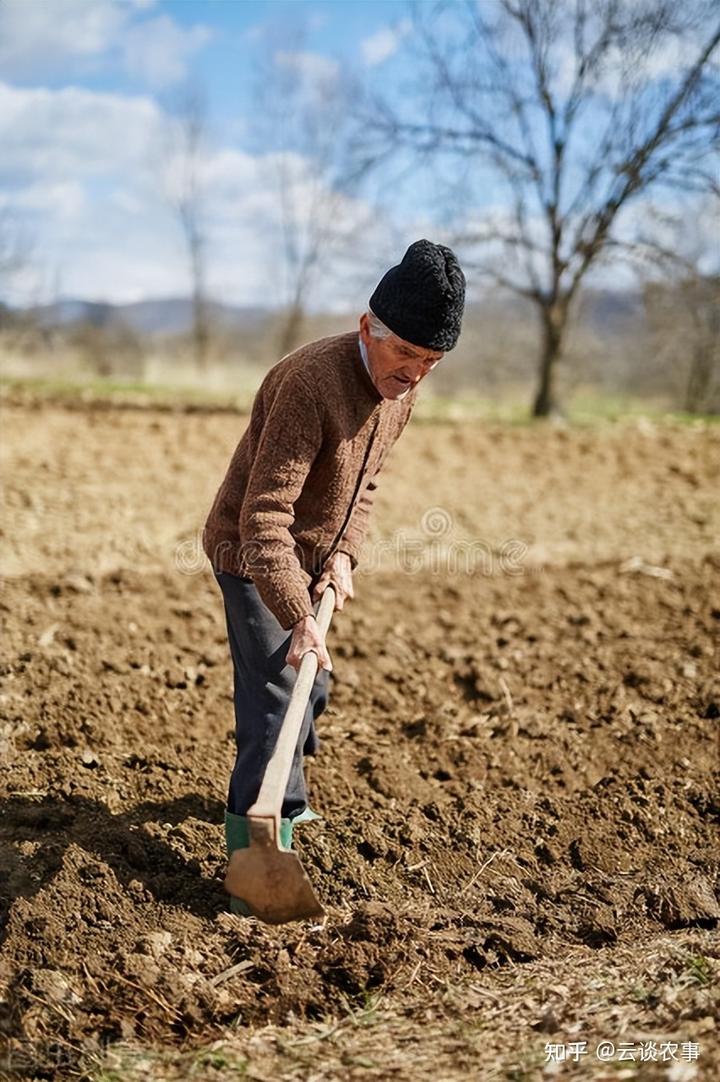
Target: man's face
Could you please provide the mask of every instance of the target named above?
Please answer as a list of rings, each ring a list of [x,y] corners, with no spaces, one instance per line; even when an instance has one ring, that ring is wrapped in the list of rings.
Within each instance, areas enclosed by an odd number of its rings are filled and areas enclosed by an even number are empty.
[[[441,352],[428,350],[410,343],[393,334],[382,340],[371,336],[367,313],[363,313],[360,319],[360,334],[367,350],[369,363],[375,385],[384,398],[393,399],[403,399],[413,387],[420,382],[445,355]]]

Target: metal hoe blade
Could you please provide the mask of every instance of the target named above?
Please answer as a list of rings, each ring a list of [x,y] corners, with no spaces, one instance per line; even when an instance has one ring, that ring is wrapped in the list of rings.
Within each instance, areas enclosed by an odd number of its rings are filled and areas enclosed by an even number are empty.
[[[250,847],[233,850],[230,856],[224,888],[236,898],[244,901],[255,917],[269,924],[279,924],[321,915],[323,910],[296,852],[280,847],[280,815],[294,756],[318,666],[318,655],[313,649],[303,656],[272,756],[266,767],[257,798],[246,814],[250,832]],[[323,635],[327,632],[335,602],[335,589],[329,584],[323,592],[317,611],[317,623]]]
[[[280,849],[278,841],[278,824],[275,818],[249,818],[251,841],[250,847],[232,851],[224,884],[227,892],[245,901],[255,917],[269,924],[279,924],[321,915],[324,910],[295,851]]]

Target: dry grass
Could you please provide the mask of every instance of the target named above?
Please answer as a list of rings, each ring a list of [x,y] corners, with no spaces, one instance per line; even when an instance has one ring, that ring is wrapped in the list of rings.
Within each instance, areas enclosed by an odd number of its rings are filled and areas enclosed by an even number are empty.
[[[332,1082],[342,1079],[391,1079],[403,1082],[429,1077],[449,1082],[473,1080],[520,1082],[553,1077],[574,1080],[632,1079],[709,1082],[719,1076],[720,1044],[717,1022],[720,1000],[720,941],[713,931],[694,930],[667,934],[646,943],[630,943],[596,951],[581,947],[527,964],[480,973],[475,981],[457,985],[423,972],[421,981],[409,979],[404,994],[390,999],[368,995],[365,1008],[314,1022],[289,1019],[286,1025],[228,1031],[227,1037],[199,1050],[164,1052],[119,1045],[87,1062],[80,1077],[95,1082],[178,1082],[190,1078],[223,1080],[244,1077],[261,1082]],[[587,1053],[560,1063],[549,1062],[545,1045],[587,1041]],[[640,1061],[640,1043],[656,1041],[660,1059]],[[613,1041],[616,1053],[605,1062],[597,1060],[596,1047],[600,1041]],[[678,1044],[673,1057],[659,1053],[664,1041]],[[698,1045],[698,1060],[689,1059],[688,1043]],[[621,1043],[637,1057],[619,1059]]]
[[[200,383],[187,381],[175,384],[148,381],[91,378],[84,376],[62,378],[0,377],[0,403],[24,405],[50,403],[76,408],[115,408],[248,414],[263,373],[258,369],[246,368],[234,377]],[[454,423],[472,421],[517,425],[531,422],[529,389],[524,387],[506,387],[489,395],[470,390],[454,396],[432,393],[430,388],[424,388],[414,412],[414,420],[423,423]],[[671,407],[666,398],[613,394],[590,388],[576,390],[568,395],[566,406],[567,423],[584,427],[646,418],[656,423],[705,425],[720,422],[719,415],[689,414]]]

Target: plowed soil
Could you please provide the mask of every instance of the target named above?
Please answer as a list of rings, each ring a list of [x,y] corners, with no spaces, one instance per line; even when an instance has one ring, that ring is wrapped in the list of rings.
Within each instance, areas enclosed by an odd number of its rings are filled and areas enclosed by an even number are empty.
[[[231,672],[220,594],[200,557],[197,532],[245,420],[239,417],[44,408],[5,409],[2,753],[0,1030],[7,1045],[0,1067],[10,1078],[87,1078],[114,1054],[119,1077],[219,1077],[234,1064],[252,1078],[544,1078],[545,1042],[698,1042],[698,1059],[634,1063],[632,1078],[720,1078],[720,936],[720,690],[716,650],[720,617],[717,491],[720,433],[708,427],[621,426],[587,431],[412,424],[381,480],[376,518],[356,598],[334,621],[332,703],[320,723],[321,753],[307,764],[311,801],[323,820],[296,827],[296,845],[328,915],[321,921],[273,929],[229,914],[222,888],[224,796],[233,755]],[[562,1064],[563,1077],[619,1077],[590,1056]],[[131,1056],[162,1049],[173,1055],[132,1067]],[[172,1059],[216,1042],[207,1059]]]

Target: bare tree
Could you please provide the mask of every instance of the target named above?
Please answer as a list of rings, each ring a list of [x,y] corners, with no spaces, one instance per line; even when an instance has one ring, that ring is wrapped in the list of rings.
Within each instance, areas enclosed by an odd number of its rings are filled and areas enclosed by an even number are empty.
[[[5,331],[10,327],[15,329],[19,326],[24,329],[27,322],[27,316],[18,321],[12,314],[9,305],[3,302],[2,295],[9,296],[13,291],[13,285],[18,274],[28,267],[32,255],[33,245],[28,233],[19,222],[11,206],[0,207],[0,330]]]
[[[23,230],[9,206],[0,206],[0,282],[4,285],[10,283],[15,275],[27,265],[30,257],[31,245],[27,232]]]
[[[210,328],[206,290],[207,280],[207,238],[205,224],[205,204],[203,180],[203,164],[205,159],[208,124],[206,97],[200,86],[195,83],[184,87],[169,104],[168,121],[167,158],[165,164],[165,187],[170,204],[180,227],[187,254],[191,287],[192,317],[191,333],[195,363],[202,372],[207,368]]]
[[[680,379],[680,406],[690,413],[717,412],[720,407],[720,274],[718,238],[718,225],[713,229],[710,224],[720,222],[720,194],[712,184],[704,199],[698,202],[691,217],[660,211],[655,208],[651,211],[649,233],[641,229],[634,244],[634,253],[639,264],[646,312],[651,336],[657,352],[672,361]]]
[[[300,342],[308,302],[320,277],[335,258],[344,254],[370,224],[369,211],[352,196],[358,178],[348,157],[350,102],[353,90],[350,77],[336,62],[304,51],[304,28],[292,26],[270,36],[265,53],[257,60],[254,133],[268,169],[277,199],[272,216],[279,229],[283,259],[282,284],[284,312],[279,341],[280,353],[286,354]]]
[[[405,95],[406,108],[380,95],[370,95],[361,111],[366,163],[386,162],[397,148],[410,148],[428,162],[453,160],[462,168],[467,197],[466,218],[477,223],[457,230],[453,239],[467,254],[466,264],[492,281],[530,299],[536,307],[541,331],[538,386],[532,411],[539,417],[559,411],[556,378],[574,302],[588,270],[613,255],[614,231],[625,207],[659,185],[695,187],[708,181],[720,129],[717,58],[720,30],[715,10],[707,0],[691,0],[682,6],[668,0],[495,0],[491,3],[461,2],[417,5],[413,10],[418,93]],[[483,188],[489,188],[505,208],[483,215]]]

